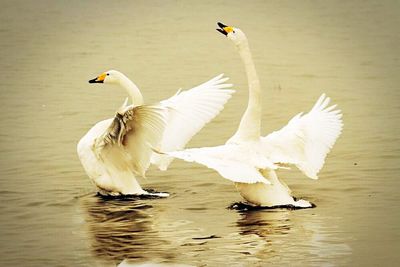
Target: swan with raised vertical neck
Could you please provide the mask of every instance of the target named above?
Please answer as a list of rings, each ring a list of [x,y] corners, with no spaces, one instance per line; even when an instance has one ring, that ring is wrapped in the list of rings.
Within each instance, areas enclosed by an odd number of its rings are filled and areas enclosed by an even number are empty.
[[[235,45],[243,62],[248,81],[249,98],[247,107],[236,132],[224,145],[213,147],[196,148],[166,153],[171,156],[190,162],[197,162],[217,171],[223,177],[234,182],[237,189],[242,197],[251,205],[273,207],[292,206],[302,208],[312,207],[311,203],[305,200],[297,200],[291,196],[291,192],[287,185],[277,177],[276,171],[280,168],[286,168],[286,165],[294,165],[298,168],[307,176],[313,179],[318,179],[317,175],[323,166],[328,153],[341,133],[343,124],[341,119],[342,115],[340,110],[336,109],[336,105],[329,106],[330,98],[322,94],[310,111],[305,114],[301,113],[292,118],[285,127],[266,136],[261,136],[261,95],[260,84],[250,51],[249,45],[245,33],[237,28],[218,23],[218,31],[227,36]]]

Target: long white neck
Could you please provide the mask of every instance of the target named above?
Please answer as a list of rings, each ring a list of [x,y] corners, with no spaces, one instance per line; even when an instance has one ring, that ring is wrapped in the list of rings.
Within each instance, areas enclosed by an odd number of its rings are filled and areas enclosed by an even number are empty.
[[[247,141],[258,140],[260,136],[261,132],[261,115],[262,111],[261,104],[261,97],[260,82],[256,72],[255,66],[252,58],[249,46],[247,40],[238,47],[239,53],[244,64],[248,82],[249,93],[248,104],[247,108],[244,114],[241,119],[240,124],[236,133],[232,138],[235,141]]]
[[[133,105],[136,106],[138,106],[143,105],[144,101],[143,102],[143,97],[138,87],[127,77],[124,74],[120,73],[119,79],[119,83],[126,91],[130,97]]]

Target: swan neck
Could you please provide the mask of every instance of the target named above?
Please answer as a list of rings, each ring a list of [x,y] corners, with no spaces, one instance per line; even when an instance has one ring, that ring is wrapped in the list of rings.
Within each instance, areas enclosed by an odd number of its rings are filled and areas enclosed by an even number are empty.
[[[249,92],[248,105],[246,110],[241,120],[237,134],[240,135],[240,138],[245,139],[254,140],[259,138],[261,133],[261,98],[260,83],[253,60],[247,40],[238,47],[241,58],[244,64],[248,82],[248,88]]]
[[[132,102],[133,106],[136,106],[143,105],[143,97],[138,87],[128,78],[124,75],[121,75],[120,79],[119,80],[120,85],[124,88],[130,97]]]
[[[260,94],[260,85],[259,80],[250,50],[247,40],[246,42],[242,44],[239,48],[239,53],[244,64],[247,77],[248,81],[249,91],[249,93],[255,93]]]

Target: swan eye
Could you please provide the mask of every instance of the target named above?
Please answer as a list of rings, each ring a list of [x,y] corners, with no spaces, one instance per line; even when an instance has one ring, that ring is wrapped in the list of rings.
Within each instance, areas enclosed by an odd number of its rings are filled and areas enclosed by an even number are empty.
[[[109,73],[107,73],[107,76],[109,76]]]
[[[234,29],[233,32],[234,33],[235,33]]]

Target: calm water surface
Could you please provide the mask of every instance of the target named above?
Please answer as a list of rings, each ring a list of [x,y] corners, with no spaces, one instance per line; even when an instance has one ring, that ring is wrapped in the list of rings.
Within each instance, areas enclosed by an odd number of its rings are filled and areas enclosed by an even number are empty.
[[[394,266],[400,259],[399,151],[400,119],[399,3],[395,1],[300,1],[197,1],[21,1],[1,1],[0,20],[1,113],[0,164],[0,266],[115,266],[127,258],[132,265],[148,262],[200,266],[289,266]],[[102,85],[89,85],[87,81],[105,70],[116,69],[125,73],[139,85],[148,103],[170,97],[180,88],[190,88],[222,72],[229,76],[237,91],[222,113],[192,140],[190,147],[220,145],[233,134],[247,101],[246,79],[241,61],[232,44],[214,30],[217,20],[243,28],[248,36],[263,89],[263,132],[267,133],[280,128],[294,115],[311,107],[321,93],[326,92],[344,112],[345,131],[330,154],[317,182],[307,179],[298,170],[280,172],[296,196],[305,198],[317,204],[315,209],[291,211],[283,210],[241,212],[227,209],[230,204],[241,200],[233,185],[202,166],[175,161],[168,172],[150,170],[147,180],[140,180],[144,187],[170,192],[171,198],[150,200],[105,200],[95,196],[95,189],[86,176],[75,153],[76,143],[95,122],[112,116],[126,96],[120,88]]]

